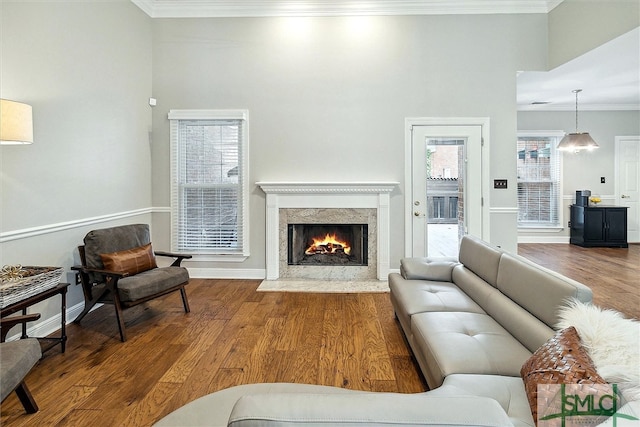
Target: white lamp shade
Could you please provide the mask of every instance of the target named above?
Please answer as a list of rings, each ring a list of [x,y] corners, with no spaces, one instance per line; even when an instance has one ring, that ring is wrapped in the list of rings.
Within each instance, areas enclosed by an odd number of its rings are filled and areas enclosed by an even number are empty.
[[[32,106],[23,103],[2,99],[0,99],[0,145],[31,144],[33,141],[33,131]]]
[[[581,133],[576,132],[565,135],[556,148],[563,151],[577,151],[585,149],[589,150],[593,149],[598,148],[598,145],[587,132]]]

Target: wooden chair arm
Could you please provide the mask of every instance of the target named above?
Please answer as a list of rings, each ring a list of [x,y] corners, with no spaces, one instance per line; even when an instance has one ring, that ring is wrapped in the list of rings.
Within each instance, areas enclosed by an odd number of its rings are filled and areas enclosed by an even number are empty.
[[[32,313],[34,314],[20,315],[7,317],[0,319],[0,342],[5,342],[6,337],[10,329],[19,324],[37,320],[42,316],[38,313]]]
[[[163,251],[154,251],[155,255],[159,256],[172,257],[177,259],[170,265],[173,266],[180,266],[183,259],[191,259],[193,255],[175,253]]]
[[[129,273],[125,272],[119,272],[101,269],[95,269],[82,266],[72,266],[71,269],[75,271],[78,271],[82,273],[93,273],[102,274],[113,278],[118,279],[129,276]]]

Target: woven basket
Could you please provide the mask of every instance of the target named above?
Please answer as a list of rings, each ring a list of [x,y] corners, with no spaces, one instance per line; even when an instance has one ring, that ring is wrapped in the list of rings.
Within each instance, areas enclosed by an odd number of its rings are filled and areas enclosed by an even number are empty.
[[[54,287],[60,282],[64,269],[61,267],[46,267],[24,266],[19,269],[23,277],[15,278],[0,278],[0,308],[4,308],[14,303],[28,298],[39,293]]]

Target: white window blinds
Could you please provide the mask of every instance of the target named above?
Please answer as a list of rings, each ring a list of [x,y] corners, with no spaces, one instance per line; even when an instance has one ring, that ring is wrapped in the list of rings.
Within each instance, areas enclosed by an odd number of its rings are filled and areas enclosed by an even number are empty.
[[[562,134],[552,133],[548,134],[519,134],[517,144],[517,186],[518,208],[518,227],[524,227],[545,228],[549,227],[556,228],[560,227],[562,219],[561,205],[561,156],[556,147]]]
[[[247,111],[189,110],[171,110],[169,117],[171,124],[172,158],[172,248],[177,251],[198,254],[237,254],[248,255],[247,184]]]

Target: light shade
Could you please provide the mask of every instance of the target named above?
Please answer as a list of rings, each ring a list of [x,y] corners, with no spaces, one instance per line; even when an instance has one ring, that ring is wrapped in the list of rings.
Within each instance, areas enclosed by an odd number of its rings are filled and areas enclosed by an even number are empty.
[[[574,152],[585,149],[590,150],[598,148],[598,145],[587,132],[581,133],[575,132],[577,133],[570,133],[564,136],[562,140],[559,143],[557,147],[558,150],[566,151],[570,151]]]
[[[33,143],[33,131],[32,106],[23,103],[2,99],[0,99],[0,144],[5,145],[28,144]]]

